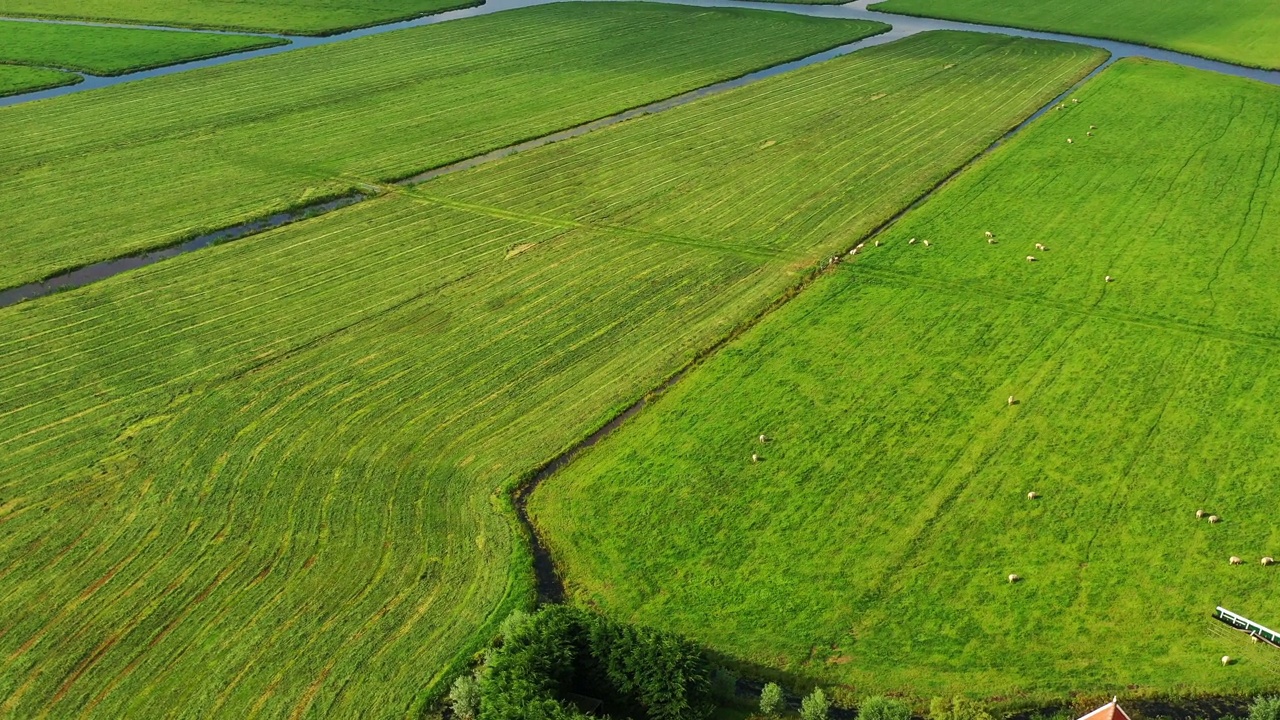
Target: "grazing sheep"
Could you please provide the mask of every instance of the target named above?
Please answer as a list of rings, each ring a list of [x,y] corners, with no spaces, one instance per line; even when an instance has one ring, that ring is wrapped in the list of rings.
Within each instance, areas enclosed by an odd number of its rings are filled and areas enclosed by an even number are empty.
[[[1216,524],[1221,520],[1218,516],[1214,515],[1209,515],[1208,521],[1212,524]]]
[[[1007,403],[1010,407],[1018,403],[1018,401],[1015,396],[1011,395],[1008,398]]]
[[[1066,142],[1069,144],[1073,144],[1073,139],[1071,138],[1067,138]]]
[[[1223,666],[1228,666],[1234,662],[1233,658],[1224,655],[1221,660]]]
[[[1205,516],[1205,512],[1202,510],[1197,510],[1195,514],[1197,519],[1201,519]]]
[[[931,246],[931,243],[927,240],[922,241],[922,242],[925,247],[927,247]]]
[[[751,455],[751,459],[753,463],[757,463],[759,460],[759,456],[754,453]]]
[[[1090,130],[1094,130],[1098,128],[1097,127],[1096,125],[1091,124],[1089,128]]]
[[[862,242],[855,246],[855,249],[861,249],[865,246],[865,242]]]
[[[990,244],[997,244],[997,240],[993,238],[988,238],[987,241]]]
[[[1236,556],[1231,556],[1229,559],[1229,564],[1234,566],[1236,565],[1240,565],[1244,562],[1240,557]]]
[[[1075,98],[1072,98],[1072,102],[1073,104],[1077,104],[1080,102],[1079,99]]]
[[[1029,255],[1025,257],[1028,262],[1035,262],[1036,260],[1035,256]]]
[[[874,244],[875,247],[879,247],[881,245],[881,241],[880,240],[876,240]]]
[[[994,236],[992,232],[988,231],[985,232],[985,237],[989,239],[993,238]]]
[[[1009,574],[1008,577],[1008,582],[1011,584],[1018,582],[1021,580],[1020,576],[1016,574]]]
[[[1087,137],[1093,137],[1094,133],[1092,131],[1088,131],[1090,132],[1087,132]]]
[[[1105,278],[1105,282],[1110,283],[1114,281],[1114,279],[1111,275],[1106,275]]]
[[[758,438],[759,442],[763,444],[767,442],[768,440],[767,436],[764,434],[760,434]]]
[[[1264,566],[1269,566],[1274,564],[1274,558],[1268,556],[1265,557],[1261,558],[1260,563]]]
[[[914,244],[917,242],[917,238],[914,238],[914,237],[909,240],[909,244]]]
[[[1034,500],[1039,498],[1041,496],[1037,492],[1033,491],[1027,493],[1028,499]]]
[[[1044,251],[1047,249],[1042,243],[1035,243],[1035,247],[1037,250]]]
[[[851,249],[848,253],[849,256],[855,256],[859,252],[858,248],[854,247],[856,248]]]

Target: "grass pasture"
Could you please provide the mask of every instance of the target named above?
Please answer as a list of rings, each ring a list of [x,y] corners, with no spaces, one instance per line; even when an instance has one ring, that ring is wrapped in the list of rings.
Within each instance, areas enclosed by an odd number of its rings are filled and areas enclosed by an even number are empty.
[[[12,21],[0,21],[0,62],[59,68],[99,75],[118,75],[130,72],[286,43],[283,39],[214,33],[201,33]]]
[[[1270,86],[1157,63],[1124,59],[1078,92],[1080,103],[1045,116],[883,234],[885,243],[841,267],[711,359],[616,434],[540,487],[530,506],[578,598],[612,614],[690,633],[737,660],[869,693],[968,694],[1009,699],[1084,693],[1255,692],[1280,687],[1280,656],[1209,618],[1218,603],[1267,625],[1280,618],[1280,577],[1258,559],[1280,551],[1274,520],[1279,373],[1274,364],[1280,296],[1274,285],[1280,221],[1269,205],[1280,200],[1280,91]],[[1197,508],[1223,516],[1218,526],[1195,520]]]
[[[873,10],[1107,38],[1164,48],[1243,65],[1273,69],[1280,68],[1280,3],[1276,0],[1240,0],[1229,4],[1188,0],[1157,2],[1150,0],[1070,0],[1066,2],[1043,2],[1039,0],[889,0],[872,5]]]
[[[642,3],[567,3],[519,10],[379,35],[143,81],[1,110],[0,205],[7,208],[0,287],[17,285],[95,261],[170,244],[210,231],[462,159],[874,34],[887,26],[737,9],[716,10]]]
[[[0,310],[0,523],[0,595],[9,611],[0,629],[0,715],[149,716],[176,706],[222,716],[412,715],[446,672],[533,584],[504,491],[520,478],[587,434],[785,292],[835,244],[885,218],[1102,58],[1082,47],[937,33],[861,53],[686,106],[683,126],[656,115],[510,158],[496,165],[391,194],[265,234],[176,258],[90,286]],[[821,167],[805,191],[833,199],[853,184],[868,203],[819,235],[789,224],[801,192],[773,206],[709,182],[714,168],[745,172],[732,158],[755,158],[758,142],[688,159],[691,174],[673,186],[672,163],[650,165],[648,208],[669,224],[682,212],[698,235],[691,238],[620,215],[589,216],[569,199],[602,197],[620,175],[638,170],[629,158],[674,129],[685,129],[687,146],[666,138],[672,158],[732,126],[757,123],[761,131],[845,127],[841,112],[876,102],[881,125],[862,126],[869,149],[922,103],[957,94],[989,109],[937,114],[896,134],[921,157],[910,182],[890,183],[870,171],[878,156],[842,165],[796,130],[771,158],[778,167]],[[743,216],[797,237],[773,246],[728,221]],[[994,87],[963,73],[927,72],[953,62],[1006,81]],[[726,210],[721,230],[691,221],[713,202]],[[866,81],[862,103],[828,93],[832,87]],[[591,174],[563,154],[573,145],[595,162]],[[528,193],[532,174],[542,175],[543,203]],[[569,194],[554,178],[577,184]]]
[[[252,0],[229,3],[212,3],[195,0],[0,0],[0,16],[83,20],[207,29],[238,30],[306,35],[323,35],[481,4],[481,0],[364,0],[358,3],[334,3],[321,0]]]
[[[42,68],[27,67],[16,65],[0,64],[0,97],[75,84],[82,81],[81,77],[72,73]]]

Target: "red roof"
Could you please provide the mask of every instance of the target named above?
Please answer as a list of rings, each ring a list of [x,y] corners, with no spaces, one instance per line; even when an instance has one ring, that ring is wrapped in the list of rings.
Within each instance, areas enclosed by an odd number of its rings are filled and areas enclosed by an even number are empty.
[[[1114,697],[1111,702],[1079,718],[1079,720],[1131,720],[1125,711],[1118,704]]]

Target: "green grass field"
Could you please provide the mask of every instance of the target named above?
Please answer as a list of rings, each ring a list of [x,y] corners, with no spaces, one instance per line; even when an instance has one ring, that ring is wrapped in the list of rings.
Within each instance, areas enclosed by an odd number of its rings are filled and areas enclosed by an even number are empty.
[[[149,716],[175,708],[197,708],[201,716],[413,716],[454,662],[492,632],[493,622],[532,591],[529,565],[505,497],[513,483],[597,427],[781,295],[833,247],[887,217],[1102,59],[1087,48],[973,35],[934,33],[860,53],[605,130],[254,237],[184,256],[74,291],[0,310],[0,524],[0,596],[9,610],[0,624],[0,716]],[[772,167],[808,179],[771,204],[713,182],[715,171],[740,173],[743,188],[765,140],[713,142],[733,127],[753,127],[773,140]],[[647,172],[652,216],[675,227],[682,212],[696,238],[616,214],[594,217],[581,212],[624,175]],[[874,170],[908,148],[911,170],[901,179]],[[723,211],[720,231],[696,217],[714,204]],[[771,228],[793,239],[772,244],[750,234]],[[816,139],[840,133],[857,138],[834,149]],[[540,204],[527,178],[543,177]],[[926,113],[945,101],[956,103],[951,112]],[[793,222],[802,205],[810,223]]]
[[[1280,294],[1275,285],[1280,218],[1269,204],[1280,201],[1280,89],[1147,61],[1123,60],[1092,81],[1065,110],[1053,111],[883,234],[884,247],[870,247],[707,362],[619,432],[542,486],[530,505],[578,599],[618,616],[687,632],[743,663],[849,688],[852,693],[973,694],[1007,701],[1079,693],[1250,692],[1280,688],[1280,656],[1209,617],[1218,603],[1272,627],[1280,620],[1280,575],[1258,559],[1280,553],[1280,534],[1273,519],[1280,372],[1271,361],[1280,338]],[[1223,516],[1218,526],[1195,520],[1197,508]]]
[[[0,287],[13,286],[91,262],[170,244],[208,231],[445,164],[874,34],[887,26],[739,9],[714,10],[640,3],[571,3],[531,8],[380,35],[164,77],[0,111],[0,205],[6,208]]]
[[[0,21],[0,62],[68,69],[99,75],[113,75],[286,43],[282,39],[225,34],[166,31],[12,21]]]
[[[874,10],[1107,38],[1165,48],[1244,65],[1273,69],[1280,68],[1280,0],[1239,0],[1228,4],[1190,0],[1155,2],[1151,0],[1070,0],[1066,2],[1043,2],[1039,0],[889,0],[871,6]]]
[[[321,0],[254,0],[214,3],[196,0],[0,0],[0,16],[70,19],[211,29],[224,29],[308,35],[321,35],[482,4],[481,0],[367,0],[357,3],[334,3]]]
[[[0,97],[67,85],[75,84],[82,81],[81,77],[72,73],[42,68],[36,68],[14,65],[0,64]]]

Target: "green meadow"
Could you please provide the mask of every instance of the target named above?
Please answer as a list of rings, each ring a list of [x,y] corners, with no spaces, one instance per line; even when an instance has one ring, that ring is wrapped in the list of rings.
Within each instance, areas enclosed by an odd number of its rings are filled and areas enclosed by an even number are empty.
[[[321,35],[482,4],[481,0],[364,0],[358,3],[336,3],[319,0],[247,0],[217,3],[192,0],[0,0],[0,16],[83,20],[215,29],[223,29],[308,35]]]
[[[866,233],[1103,59],[1087,47],[939,32],[875,48],[406,190],[261,235],[183,256],[73,291],[0,310],[0,523],[0,594],[9,610],[0,629],[0,715],[152,716],[176,708],[197,708],[203,716],[416,716],[510,609],[532,598],[530,563],[507,499],[514,484],[669,377],[810,275],[830,248]],[[773,204],[718,183],[719,173],[738,173],[741,188],[765,179],[754,173],[764,144],[773,171],[805,177]],[[654,222],[628,216],[610,190],[635,172]],[[904,176],[876,172],[906,148],[914,150]],[[757,136],[720,143],[726,128],[752,128]],[[818,138],[853,137],[835,150]]]
[[[68,69],[98,75],[113,75],[286,43],[283,39],[226,34],[185,32],[12,21],[0,21],[0,62]]]
[[[92,262],[170,244],[216,229],[409,175],[875,34],[888,26],[738,9],[716,10],[642,3],[566,3],[519,10],[379,35],[173,75],[0,110],[0,206],[6,207],[0,287],[17,285]]]
[[[27,67],[16,65],[0,64],[0,97],[73,84],[81,82],[82,78],[72,73],[42,68]]]
[[[1064,109],[1052,111],[882,234],[873,245],[707,361],[613,436],[541,486],[530,506],[576,598],[616,616],[688,633],[742,665],[836,686],[853,696],[894,691],[917,697],[961,693],[1005,701],[1087,694],[1244,693],[1275,689],[1280,666],[1273,648],[1253,643],[1210,617],[1218,604],[1273,628],[1280,619],[1280,572],[1259,562],[1280,552],[1274,478],[1280,470],[1274,409],[1280,401],[1278,265],[1280,89],[1146,60],[1123,60],[1093,79]],[[1222,517],[1217,525],[1196,518],[1197,509]]]
[[[1244,65],[1273,69],[1280,68],[1280,3],[1276,0],[1236,0],[1230,3],[1204,2],[1200,0],[1169,0],[1162,2],[1147,0],[1069,0],[1065,2],[1044,2],[1040,0],[889,0],[872,5],[872,9],[901,14],[925,16],[1107,38],[1164,48]]]

